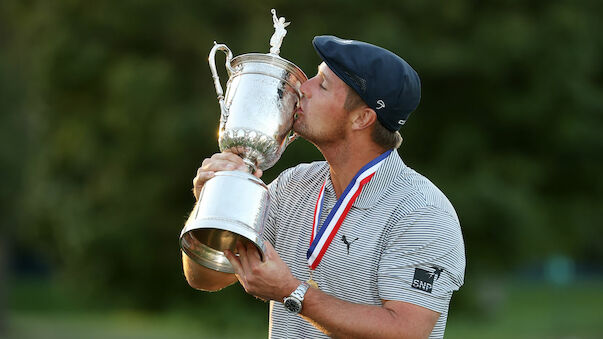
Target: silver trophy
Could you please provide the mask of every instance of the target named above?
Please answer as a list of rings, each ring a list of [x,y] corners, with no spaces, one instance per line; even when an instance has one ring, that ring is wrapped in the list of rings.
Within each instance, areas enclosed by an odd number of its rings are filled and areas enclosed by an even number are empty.
[[[183,251],[197,263],[217,271],[233,273],[233,269],[223,252],[226,248],[236,253],[236,242],[255,244],[263,257],[263,231],[269,203],[267,188],[263,181],[252,175],[257,168],[264,170],[274,166],[285,149],[297,136],[292,130],[295,110],[302,96],[300,86],[308,78],[298,66],[278,56],[281,44],[286,32],[285,27],[289,24],[284,17],[278,18],[275,9],[271,10],[275,32],[270,40],[271,49],[269,54],[251,53],[234,57],[227,45],[214,43],[209,55],[209,64],[213,78],[221,113],[218,143],[221,151],[229,150],[239,155],[248,166],[249,173],[240,171],[221,171],[205,183],[198,200],[181,233],[180,244]],[[219,49],[226,54],[225,66],[229,77],[225,96],[215,67],[215,54]]]

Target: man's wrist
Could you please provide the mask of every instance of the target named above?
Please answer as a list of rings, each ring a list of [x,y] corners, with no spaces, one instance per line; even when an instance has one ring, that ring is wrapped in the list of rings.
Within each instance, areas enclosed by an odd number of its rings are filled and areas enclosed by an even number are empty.
[[[283,305],[285,309],[289,312],[293,314],[298,314],[302,311],[303,307],[303,303],[306,293],[311,286],[306,282],[302,282],[291,294],[283,299]]]
[[[302,281],[299,280],[293,277],[285,286],[283,289],[283,293],[281,297],[277,300],[282,301],[284,300],[284,299],[292,294],[302,282]]]

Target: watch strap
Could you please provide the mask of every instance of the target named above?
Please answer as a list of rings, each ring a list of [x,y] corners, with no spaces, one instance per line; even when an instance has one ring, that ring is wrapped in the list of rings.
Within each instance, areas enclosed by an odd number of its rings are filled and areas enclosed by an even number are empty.
[[[302,282],[290,295],[284,298],[283,303],[286,309],[291,313],[297,314],[300,313],[303,307],[303,303],[304,297],[306,293],[310,286],[307,282]]]
[[[310,286],[309,285],[307,282],[303,282],[291,293],[290,297],[293,297],[299,300],[299,301],[303,301],[306,293]]]

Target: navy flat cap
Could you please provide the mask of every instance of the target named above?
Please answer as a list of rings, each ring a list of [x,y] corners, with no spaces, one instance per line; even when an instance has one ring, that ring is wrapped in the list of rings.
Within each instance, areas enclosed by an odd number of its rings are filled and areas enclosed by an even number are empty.
[[[313,45],[320,57],[335,74],[348,85],[355,90],[368,106],[375,110],[379,121],[389,130],[396,131],[406,122],[410,113],[414,111],[420,102],[420,79],[415,70],[405,61],[395,54],[383,48],[368,43],[352,40],[346,40],[331,36],[318,36],[313,39]]]

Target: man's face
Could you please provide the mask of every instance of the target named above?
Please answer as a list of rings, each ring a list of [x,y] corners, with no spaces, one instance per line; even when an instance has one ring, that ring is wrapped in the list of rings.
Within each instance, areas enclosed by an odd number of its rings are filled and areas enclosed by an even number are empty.
[[[345,100],[347,96],[347,85],[334,73],[333,73],[324,62],[319,65],[317,75],[302,84],[301,89],[303,96],[301,100],[301,108],[296,111],[297,117],[294,123],[294,130],[304,138],[318,146],[325,145],[335,142],[339,142],[345,138],[348,112],[343,108]]]

